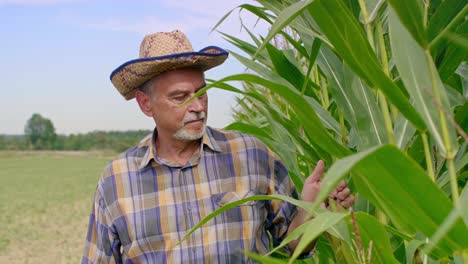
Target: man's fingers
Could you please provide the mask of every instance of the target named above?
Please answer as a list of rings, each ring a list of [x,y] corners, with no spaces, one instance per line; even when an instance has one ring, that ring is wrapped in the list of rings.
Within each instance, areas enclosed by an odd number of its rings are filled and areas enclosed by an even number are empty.
[[[336,189],[338,192],[344,190],[347,186],[346,180],[345,182],[344,180],[340,182]]]
[[[309,184],[310,183],[319,181],[323,175],[325,169],[324,162],[321,160],[319,160],[312,174],[305,180],[305,184]]]
[[[345,189],[337,193],[336,196],[340,201],[344,201],[350,194],[350,190],[349,188],[345,188]]]
[[[351,195],[345,200],[338,203],[342,206],[342,207],[347,208],[351,207],[353,204],[355,199],[353,195]]]

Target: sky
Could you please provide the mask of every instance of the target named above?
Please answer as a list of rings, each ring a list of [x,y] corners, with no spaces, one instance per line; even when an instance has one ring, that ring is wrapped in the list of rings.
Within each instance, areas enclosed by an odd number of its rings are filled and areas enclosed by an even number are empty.
[[[199,50],[207,46],[214,45],[230,50],[238,51],[217,32],[209,33],[213,27],[226,13],[244,3],[255,4],[254,0],[133,0],[0,0],[0,134],[22,134],[27,121],[35,112],[52,121],[58,134],[85,133],[96,130],[121,130],[154,129],[154,120],[141,113],[135,100],[127,101],[118,93],[109,80],[110,73],[124,62],[138,58],[140,43],[144,36],[150,33],[180,29],[188,36],[195,50]],[[208,93],[209,98],[208,125],[221,128],[232,122],[231,111],[235,104],[235,94],[217,89],[211,89]],[[235,9],[218,30],[246,40],[248,35],[241,30],[240,19],[257,33],[264,35],[268,25],[258,24],[254,27],[256,19],[247,12]],[[244,71],[244,67],[231,56],[224,64],[206,72],[206,78],[217,79]]]

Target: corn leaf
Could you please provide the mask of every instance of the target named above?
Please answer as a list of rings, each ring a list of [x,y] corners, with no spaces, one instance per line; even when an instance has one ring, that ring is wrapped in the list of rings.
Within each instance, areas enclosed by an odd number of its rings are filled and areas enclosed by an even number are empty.
[[[428,45],[427,36],[423,22],[423,14],[422,1],[414,0],[388,0],[388,2],[392,7],[395,11],[398,16],[399,20],[410,33],[420,46],[425,47]]]
[[[299,256],[313,241],[317,239],[319,235],[335,225],[345,217],[347,216],[347,214],[339,213],[328,212],[320,214],[306,224],[307,227],[297,246],[294,252],[289,261],[289,263],[293,263]]]
[[[264,79],[254,75],[249,74],[245,74],[227,77],[220,81],[246,81],[256,83],[261,85],[284,98],[290,105],[303,125],[304,129],[313,140],[311,143],[319,146],[323,149],[327,149],[331,154],[340,157],[342,157],[351,152],[334,139],[330,135],[318,118],[313,109],[295,88],[291,86],[288,82],[278,76],[275,76],[270,73],[268,69],[264,68],[257,64],[234,53],[233,54],[240,62],[264,76],[268,76],[268,79]]]
[[[390,40],[395,62],[403,82],[407,90],[414,102],[415,107],[422,117],[428,129],[441,151],[443,155],[453,155],[457,150],[456,134],[453,125],[449,124],[445,125],[441,123],[440,110],[446,115],[445,119],[453,119],[451,112],[445,87],[442,83],[438,75],[431,57],[417,43],[396,17],[395,13],[390,10],[389,15]],[[444,141],[443,133],[443,129],[447,129],[448,142]],[[447,143],[452,146],[452,153],[447,153]],[[435,96],[438,94],[441,101],[436,103],[439,99]]]
[[[321,190],[311,210],[315,210],[334,188],[350,171],[355,184],[359,192],[375,205],[385,212],[392,221],[401,231],[408,233],[421,232],[427,236],[431,236],[443,222],[453,207],[452,203],[421,168],[413,161],[395,147],[388,145],[383,145],[347,157],[339,160],[329,169],[324,178]],[[444,255],[449,255],[455,251],[468,247],[468,231],[459,217],[454,225],[440,241],[437,245],[437,250],[441,250]]]
[[[418,129],[424,130],[425,126],[424,122],[405,96],[393,82],[386,76],[370,46],[360,25],[341,0],[316,0],[310,5],[308,9],[324,34],[326,35],[336,51],[348,66],[360,77],[372,87],[376,87],[382,91],[407,119],[411,121]]]
[[[384,264],[391,263],[398,263],[393,254],[393,250],[388,237],[385,229],[383,225],[374,217],[365,213],[361,212],[355,213],[356,222],[361,239],[364,252],[367,255],[370,246],[371,254],[369,263],[380,263]],[[355,231],[352,225],[348,219],[349,229]]]
[[[310,214],[315,215],[318,209],[312,210],[309,202],[298,200],[288,196],[280,195],[254,195],[249,197],[242,199],[226,204],[220,208],[211,213],[204,218],[187,232],[184,236],[175,246],[179,245],[186,239],[195,231],[203,225],[207,223],[214,218],[224,212],[231,209],[236,207],[242,204],[250,201],[267,200],[282,200],[290,203],[302,208]]]
[[[260,51],[265,48],[265,47],[273,37],[292,21],[306,9],[314,0],[308,0],[304,1],[300,1],[293,4],[281,11],[271,28],[263,43],[258,50]]]
[[[332,94],[347,120],[356,131],[359,140],[358,149],[362,150],[372,146],[387,143],[387,138],[382,113],[369,87],[364,83],[344,64],[330,51],[324,47],[319,52],[317,62],[321,69],[327,77],[330,89]]]

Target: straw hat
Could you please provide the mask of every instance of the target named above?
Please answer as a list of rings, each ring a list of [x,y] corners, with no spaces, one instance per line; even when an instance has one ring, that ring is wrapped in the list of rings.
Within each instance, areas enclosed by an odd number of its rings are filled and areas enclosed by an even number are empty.
[[[112,83],[123,96],[127,100],[134,98],[136,90],[147,81],[157,75],[167,71],[188,67],[194,67],[206,71],[223,63],[228,56],[228,52],[221,48],[214,46],[206,47],[197,52],[194,51],[191,44],[188,39],[181,31],[176,30],[171,32],[161,32],[145,36],[141,44],[139,59],[131,60],[123,64],[112,72],[110,78]]]

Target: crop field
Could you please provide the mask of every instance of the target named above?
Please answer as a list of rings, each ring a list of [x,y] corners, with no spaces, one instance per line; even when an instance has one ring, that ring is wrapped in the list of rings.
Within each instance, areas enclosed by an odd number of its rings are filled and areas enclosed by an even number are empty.
[[[79,263],[82,255],[93,194],[101,171],[113,155],[112,153],[92,152],[0,152],[0,263]]]

